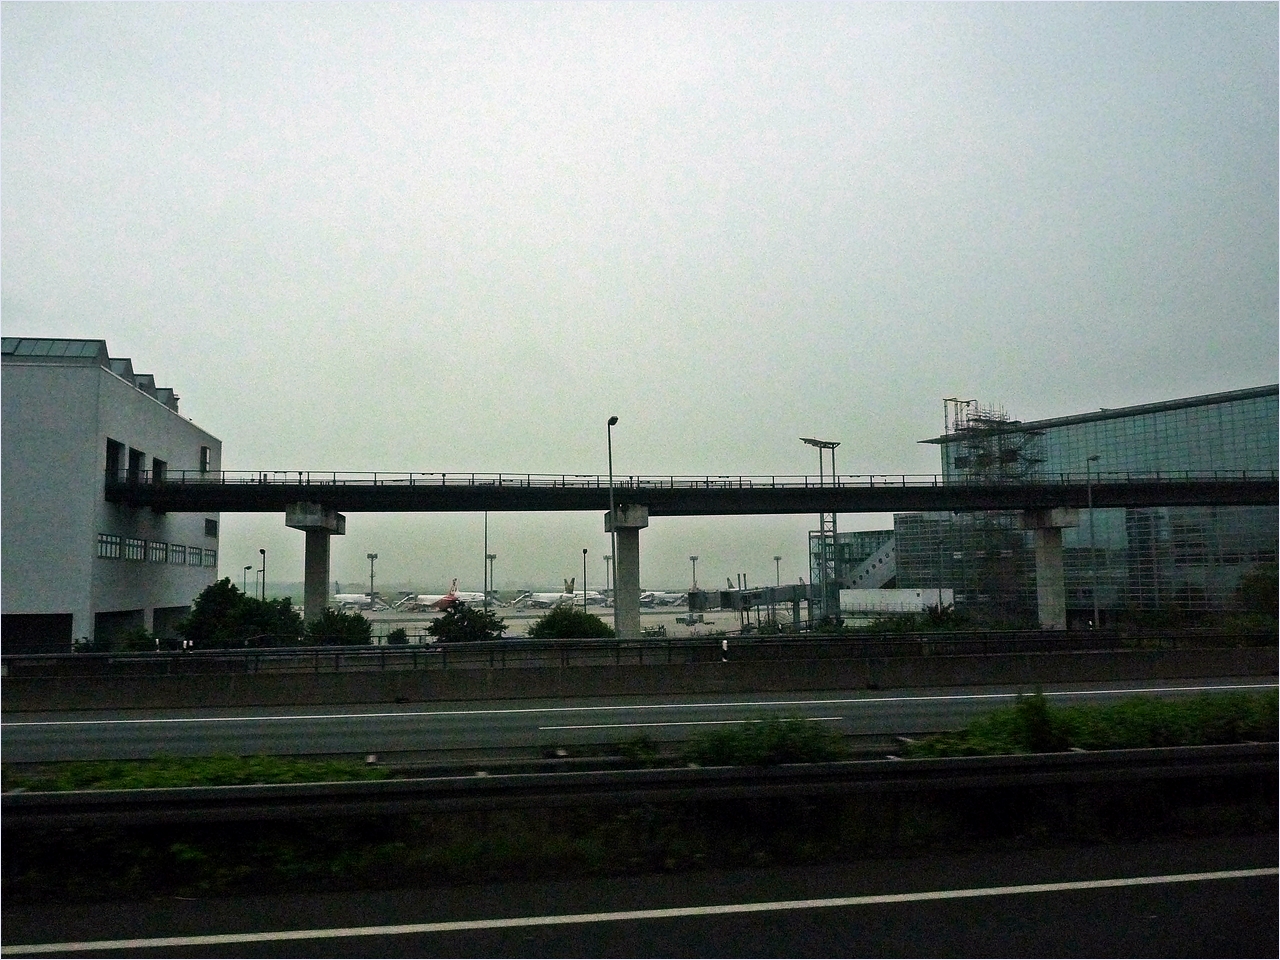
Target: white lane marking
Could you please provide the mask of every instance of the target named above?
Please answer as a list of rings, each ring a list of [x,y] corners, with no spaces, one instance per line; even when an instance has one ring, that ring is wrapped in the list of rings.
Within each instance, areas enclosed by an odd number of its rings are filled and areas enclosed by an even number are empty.
[[[745,708],[924,702],[938,701],[993,700],[1013,700],[1018,693],[990,693],[795,700],[676,703],[655,704],[472,709],[468,710],[409,711],[366,713],[240,716],[234,717],[116,718],[79,720],[5,721],[0,726],[13,727],[219,723],[248,723],[333,720],[520,715],[540,713],[557,713],[722,708]],[[1278,685],[1267,683],[1082,690],[1044,692],[1044,697],[1060,697],[1271,689]]]
[[[651,727],[714,725],[723,725],[763,723],[761,719],[736,719],[732,720],[677,721],[631,723],[542,726],[538,727],[538,731],[545,731],[630,728]],[[799,719],[807,721],[840,721],[843,717],[807,717]]]
[[[3,953],[10,956],[106,950],[133,950],[224,945],[228,944],[380,936],[395,936],[562,925],[865,906],[970,898],[1073,891],[1276,876],[1280,871],[1276,867],[1085,881],[1077,881],[836,898],[669,908],[560,915],[357,927],[211,935],[201,935],[4,946]]]

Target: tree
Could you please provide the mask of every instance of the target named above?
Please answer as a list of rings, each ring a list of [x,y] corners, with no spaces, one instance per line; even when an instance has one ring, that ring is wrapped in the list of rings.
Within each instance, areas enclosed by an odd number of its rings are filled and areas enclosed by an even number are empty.
[[[467,642],[500,639],[505,629],[505,622],[495,614],[480,608],[476,608],[464,603],[455,603],[440,617],[434,620],[427,628],[427,632],[442,642]]]
[[[388,645],[408,645],[408,636],[407,631],[402,627],[398,627],[390,631],[387,637],[387,641]]]
[[[195,600],[190,614],[176,625],[176,632],[197,648],[217,648],[274,645],[295,643],[304,630],[302,618],[292,607],[291,599],[262,600],[246,595],[226,577],[205,588]]]
[[[313,645],[344,645],[359,646],[371,644],[371,626],[368,620],[360,614],[337,611],[326,608],[319,616],[306,624],[306,643]]]
[[[610,638],[615,636],[615,632],[600,617],[569,605],[558,605],[532,624],[527,633],[528,637],[535,639]]]

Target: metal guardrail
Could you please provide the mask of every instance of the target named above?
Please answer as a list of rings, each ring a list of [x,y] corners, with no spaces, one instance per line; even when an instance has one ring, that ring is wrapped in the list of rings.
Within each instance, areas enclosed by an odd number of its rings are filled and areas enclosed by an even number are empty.
[[[1269,743],[943,759],[859,761],[767,767],[727,767],[442,777],[358,782],[4,794],[0,806],[5,828],[277,820],[598,804],[650,803],[780,796],[815,796],[863,793],[889,794],[1038,785],[1066,785],[1244,775],[1276,777],[1278,744]]]
[[[472,669],[503,669],[593,666],[685,665],[722,660],[721,633],[698,638],[657,638],[634,640],[510,640],[369,647],[289,647],[92,654],[13,654],[0,657],[5,677],[83,677],[250,674],[259,673],[340,673]],[[1277,638],[1271,633],[1124,634],[1108,631],[1026,631],[1016,632],[944,633],[826,638],[803,634],[731,636],[730,657],[736,662],[960,656],[1207,649],[1242,646],[1275,647]]]
[[[420,486],[479,486],[602,489],[609,487],[609,477],[599,475],[507,473],[270,470],[262,471],[203,471],[166,469],[157,481],[152,471],[123,471],[107,477],[108,482],[147,484],[155,482],[168,486],[201,485],[376,486],[385,485]],[[990,486],[994,484],[975,484],[938,475],[876,474],[815,477],[804,475],[613,476],[613,488],[623,491],[641,489],[671,490],[840,487],[867,488],[887,487]],[[1280,475],[1275,471],[1108,471],[1045,473],[1016,480],[1018,484],[1067,484],[1103,486],[1108,483],[1262,481],[1278,482]]]

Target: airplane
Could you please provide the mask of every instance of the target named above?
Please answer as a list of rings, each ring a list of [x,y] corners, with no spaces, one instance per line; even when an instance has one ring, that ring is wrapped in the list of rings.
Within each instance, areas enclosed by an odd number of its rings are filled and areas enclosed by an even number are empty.
[[[335,594],[332,599],[340,608],[371,609],[385,609],[388,605],[379,597],[375,597],[372,605],[368,594]]]
[[[569,578],[564,580],[564,591],[560,593],[525,593],[514,602],[537,608],[549,608],[564,604],[574,604],[584,602],[584,594],[581,590],[575,593],[574,589],[577,578]],[[585,591],[585,600],[586,604],[601,604],[605,602],[605,598],[598,591]]]
[[[457,591],[457,578],[453,578],[449,592],[443,595],[419,595],[415,598],[414,605],[420,609],[433,609],[445,611],[460,603],[483,604],[485,598],[483,593],[479,592],[465,591]]]
[[[643,591],[639,597],[641,606],[671,606],[678,605],[687,601],[687,593],[672,593],[660,591]]]

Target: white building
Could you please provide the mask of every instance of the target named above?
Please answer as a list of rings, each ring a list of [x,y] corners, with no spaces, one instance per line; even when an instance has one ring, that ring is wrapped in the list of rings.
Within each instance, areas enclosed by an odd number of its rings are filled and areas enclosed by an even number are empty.
[[[108,639],[122,631],[139,628],[167,638],[200,592],[217,578],[218,514],[167,514],[108,503],[105,497],[105,478],[144,479],[171,471],[220,471],[221,442],[180,415],[174,390],[156,386],[152,375],[134,373],[130,360],[110,358],[105,341],[5,338],[2,343],[0,446],[0,640],[5,652],[69,652],[76,638]]]

